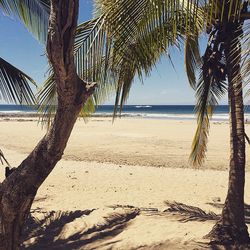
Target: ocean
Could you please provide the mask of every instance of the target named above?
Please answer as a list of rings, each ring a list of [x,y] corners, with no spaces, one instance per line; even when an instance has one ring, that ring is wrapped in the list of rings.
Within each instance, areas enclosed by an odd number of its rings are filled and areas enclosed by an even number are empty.
[[[154,119],[169,119],[186,120],[195,119],[194,109],[194,105],[125,105],[121,116],[129,117],[133,117]],[[16,115],[35,114],[37,111],[37,107],[33,106],[17,105],[0,105],[0,116]],[[229,107],[226,105],[220,105],[216,107],[213,117],[213,120],[219,121],[228,120],[228,115]],[[112,116],[113,112],[113,105],[103,105],[98,107],[94,116]],[[250,121],[250,108],[246,106],[245,114],[245,118]]]

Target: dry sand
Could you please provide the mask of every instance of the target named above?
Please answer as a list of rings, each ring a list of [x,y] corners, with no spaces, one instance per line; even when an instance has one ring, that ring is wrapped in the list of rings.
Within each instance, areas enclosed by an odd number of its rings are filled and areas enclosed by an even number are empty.
[[[215,122],[211,123],[211,129],[207,160],[203,168],[196,170],[192,169],[188,162],[191,141],[195,130],[195,121],[152,120],[140,119],[118,119],[113,126],[109,118],[94,118],[86,124],[82,121],[78,121],[69,142],[63,158],[39,190],[32,208],[32,216],[39,219],[29,219],[29,228],[25,235],[25,246],[29,249],[197,249],[205,248],[203,236],[210,231],[220,213],[227,189],[228,174],[227,170],[229,153],[229,128],[226,122]],[[1,147],[10,163],[14,166],[18,165],[32,149],[45,132],[41,130],[36,121],[6,121],[2,119],[0,123],[1,135],[0,134]],[[250,205],[250,173],[246,173],[246,203]],[[0,171],[0,183],[3,179],[4,171]],[[247,158],[249,163],[249,147],[247,147]],[[250,125],[246,125],[246,130],[250,133]],[[246,215],[250,214],[249,207]]]

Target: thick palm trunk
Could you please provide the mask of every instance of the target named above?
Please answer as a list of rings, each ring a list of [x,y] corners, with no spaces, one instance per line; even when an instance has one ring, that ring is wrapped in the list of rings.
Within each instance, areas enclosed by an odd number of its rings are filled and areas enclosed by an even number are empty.
[[[249,243],[249,237],[246,224],[245,225],[244,202],[245,168],[245,140],[244,117],[244,108],[242,90],[242,82],[240,70],[241,46],[240,42],[237,37],[242,30],[241,24],[236,24],[232,23],[227,25],[225,32],[227,38],[225,41],[225,51],[228,79],[228,98],[230,110],[230,160],[229,183],[227,197],[223,208],[221,220],[217,222],[217,223],[209,234],[212,242],[222,243],[226,244],[245,243]]]
[[[74,34],[77,23],[79,0],[51,0],[51,7],[50,22],[47,46],[47,53],[54,70],[56,79],[58,98],[58,109],[52,126],[48,132],[32,152],[21,164],[0,186],[0,250],[14,250],[19,249],[22,227],[29,213],[33,201],[38,189],[43,182],[53,169],[62,156],[75,122],[84,102],[93,91],[94,86],[89,86],[78,77],[75,69],[73,52]]]

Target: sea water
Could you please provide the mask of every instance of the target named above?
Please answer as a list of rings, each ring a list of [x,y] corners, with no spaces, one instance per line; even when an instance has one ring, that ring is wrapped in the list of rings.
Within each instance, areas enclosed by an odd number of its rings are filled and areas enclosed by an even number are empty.
[[[125,105],[122,111],[122,116],[128,117],[132,117],[156,119],[169,119],[186,120],[195,119],[194,105]],[[37,112],[37,106],[15,105],[0,105],[0,114],[8,116],[8,114],[16,115],[21,114],[33,114]],[[215,108],[214,112],[213,119],[219,121],[228,120],[228,115],[229,109],[228,105],[220,105]],[[114,108],[114,105],[102,105],[97,108],[94,116],[112,116]],[[245,108],[245,119],[250,121],[250,109],[247,105]]]

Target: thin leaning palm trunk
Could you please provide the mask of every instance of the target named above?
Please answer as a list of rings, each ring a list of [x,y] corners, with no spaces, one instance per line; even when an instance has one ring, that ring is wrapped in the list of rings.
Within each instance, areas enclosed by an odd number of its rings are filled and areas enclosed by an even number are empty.
[[[58,107],[54,122],[50,129],[30,154],[10,176],[4,180],[0,187],[0,249],[3,250],[16,250],[20,248],[20,238],[23,225],[26,219],[35,196],[38,189],[61,158],[74,125],[83,105],[94,90],[95,85],[89,86],[77,76],[74,61],[73,51],[74,33],[76,28],[78,12],[78,0],[63,1],[51,0],[52,9],[51,14],[50,31],[48,37],[47,50],[49,58],[55,72],[58,97]]]

